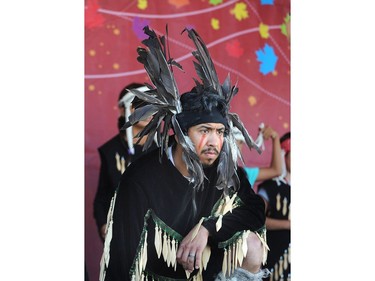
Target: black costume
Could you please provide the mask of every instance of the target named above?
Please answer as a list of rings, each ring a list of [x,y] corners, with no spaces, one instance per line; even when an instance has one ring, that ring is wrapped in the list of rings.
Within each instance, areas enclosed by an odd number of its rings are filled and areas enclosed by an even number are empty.
[[[131,165],[123,174],[114,204],[113,223],[113,235],[110,247],[110,258],[105,280],[109,281],[142,280],[137,274],[137,270],[142,262],[143,249],[147,248],[147,263],[144,273],[148,280],[188,280],[184,270],[176,261],[175,256],[179,243],[198,222],[204,217],[203,226],[207,228],[210,234],[208,242],[211,248],[211,256],[207,266],[207,270],[203,270],[203,280],[213,280],[222,269],[224,251],[231,252],[246,230],[257,231],[263,236],[265,222],[264,203],[260,196],[254,193],[242,170],[237,171],[241,182],[233,208],[232,213],[228,212],[223,216],[221,229],[217,232],[215,226],[218,218],[215,212],[220,206],[223,192],[215,187],[216,179],[216,164],[204,170],[206,177],[203,190],[195,193],[195,199],[197,203],[197,211],[194,215],[192,203],[194,189],[189,185],[189,181],[182,175],[168,158],[163,153],[162,163],[159,162],[159,152],[155,151],[142,157]],[[154,244],[156,239],[163,240],[163,251],[172,252],[171,261],[164,261],[164,253],[158,259]],[[157,230],[159,238],[155,238],[155,226]]]
[[[192,91],[180,95],[171,67],[183,68],[169,56],[169,51],[164,37],[159,37],[147,26],[143,29],[149,38],[142,41],[146,48],[139,47],[137,60],[143,64],[153,85],[148,85],[148,91],[129,90],[136,96],[145,101],[146,105],[134,111],[123,129],[152,116],[152,119],[140,134],[148,136],[144,146],[147,148],[155,137],[160,149],[143,156],[129,166],[122,176],[119,187],[112,200],[108,216],[106,235],[101,263],[100,280],[112,281],[167,280],[186,280],[203,281],[214,280],[218,274],[222,275],[245,276],[252,280],[260,280],[265,272],[252,273],[239,267],[247,254],[248,244],[247,238],[252,231],[256,233],[263,245],[263,258],[267,247],[265,239],[265,207],[263,199],[252,190],[244,172],[236,166],[239,151],[231,129],[236,126],[244,136],[248,146],[260,152],[260,148],[254,143],[237,114],[229,112],[229,103],[238,90],[237,86],[232,86],[229,75],[222,85],[220,84],[215,68],[203,41],[193,29],[185,29],[198,49],[192,53],[197,60],[194,65],[202,83],[196,80]],[[178,264],[176,255],[180,244],[188,234],[192,242],[202,225],[209,231],[208,242],[202,252],[201,264],[191,274]],[[197,144],[191,141],[188,130],[193,126],[205,123],[221,123],[220,128],[201,128],[199,132],[203,147],[201,152],[197,152]],[[178,141],[178,150],[173,153],[168,140],[170,130],[172,128]],[[175,168],[172,155],[174,155],[186,165],[188,177],[182,175],[183,168]],[[213,154],[214,150],[217,155],[215,163],[200,157],[199,153]],[[215,143],[209,145],[205,134],[211,135]],[[192,252],[188,257],[195,257]],[[210,167],[203,167],[209,163]]]
[[[142,146],[138,145],[134,145],[135,153],[133,156],[129,152],[128,145],[121,134],[118,134],[112,138],[97,149],[100,156],[100,164],[101,162],[98,186],[94,201],[94,215],[99,233],[101,226],[107,222],[107,214],[110,206],[110,202],[120,180],[122,174],[128,166],[142,154]],[[149,150],[156,148],[154,144]]]
[[[273,281],[279,281],[283,275],[283,280],[287,280],[291,270],[290,255],[290,249],[291,235],[289,229],[281,229],[279,230],[267,230],[267,243],[270,250],[268,254],[267,262],[264,267],[270,269],[273,276]],[[290,215],[290,210],[291,196],[290,191],[291,185],[284,181],[268,180],[258,185],[258,193],[262,194],[264,191],[267,195],[268,199],[268,207],[266,216],[275,219],[287,220]]]

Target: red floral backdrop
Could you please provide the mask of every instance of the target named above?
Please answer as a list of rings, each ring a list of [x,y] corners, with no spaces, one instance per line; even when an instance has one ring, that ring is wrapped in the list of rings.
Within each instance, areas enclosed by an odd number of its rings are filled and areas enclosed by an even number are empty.
[[[98,280],[99,265],[102,247],[93,217],[93,201],[97,185],[99,169],[99,156],[97,152],[98,147],[117,132],[117,102],[118,94],[125,85],[132,82],[150,82],[142,66],[136,59],[136,49],[145,37],[142,30],[146,24],[158,34],[164,34],[168,24],[169,44],[171,56],[184,67],[184,72],[175,71],[179,88],[181,93],[190,89],[194,83],[192,77],[197,77],[194,71],[191,53],[193,46],[186,33],[180,34],[185,27],[194,27],[206,43],[215,64],[221,83],[230,72],[232,83],[238,82],[239,92],[232,102],[231,111],[238,113],[251,135],[256,138],[259,123],[270,124],[281,135],[290,129],[290,0],[268,0],[242,1],[232,0],[228,1],[218,0],[176,0],[160,1],[136,0],[132,1],[86,0],[85,5],[85,262],[91,280]],[[260,155],[247,149],[243,151],[246,166],[261,166],[268,165],[270,158],[270,143],[266,143],[266,150]]]

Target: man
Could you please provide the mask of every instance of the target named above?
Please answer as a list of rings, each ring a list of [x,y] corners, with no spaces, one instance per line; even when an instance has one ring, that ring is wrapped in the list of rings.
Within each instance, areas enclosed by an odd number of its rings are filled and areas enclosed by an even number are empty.
[[[137,144],[138,139],[132,137],[139,133],[148,123],[150,120],[141,121],[128,128],[127,131],[121,131],[105,143],[98,148],[100,159],[100,170],[98,186],[94,201],[94,216],[101,239],[104,241],[107,217],[111,199],[118,185],[121,175],[130,164],[141,155],[144,139]],[[120,130],[128,119],[129,115],[138,107],[142,104],[142,100],[134,96],[128,89],[137,89],[143,91],[147,89],[145,86],[139,83],[131,83],[124,87],[120,93],[118,100],[119,117],[118,118],[118,129]]]
[[[203,272],[204,280],[213,280],[221,269],[226,248],[232,249],[229,239],[234,239],[235,234],[242,231],[261,231],[265,221],[263,200],[253,192],[243,172],[239,173],[241,185],[237,193],[240,206],[223,216],[221,230],[215,231],[218,218],[215,214],[220,206],[219,203],[222,198],[222,191],[216,188],[218,157],[221,151],[228,125],[223,114],[214,106],[211,111],[201,111],[203,106],[193,113],[202,116],[191,125],[189,119],[180,118],[189,137],[192,141],[203,166],[206,177],[203,190],[197,191],[190,186],[189,173],[183,159],[183,150],[177,139],[169,148],[168,155],[163,154],[162,163],[159,162],[158,151],[148,154],[132,164],[123,175],[117,195],[113,218],[113,235],[111,243],[109,265],[106,275],[106,280],[130,280],[130,275],[135,277],[144,257],[147,256],[147,266],[137,274],[157,278],[171,278],[175,280],[186,278],[184,269],[189,271],[201,269],[202,254],[206,246],[210,246],[211,254],[207,267]],[[181,96],[182,107],[188,111],[192,103],[197,106],[193,99],[201,95],[203,99],[216,101],[217,95],[206,91],[204,94],[188,93]],[[259,254],[254,258],[258,259],[253,273],[258,272],[263,258],[262,246],[260,242],[254,246]],[[198,224],[197,233],[192,240],[194,226]],[[198,221],[204,219],[200,226]],[[176,258],[179,264],[173,262]],[[155,243],[159,246],[152,247]],[[259,238],[250,237],[254,240]]]
[[[157,137],[160,148],[141,157],[130,165],[123,175],[112,202],[108,218],[108,229],[101,264],[100,280],[112,281],[139,280],[261,280],[267,273],[260,268],[266,257],[265,226],[265,207],[263,199],[252,190],[244,172],[236,169],[237,158],[232,128],[234,124],[245,134],[248,146],[254,144],[237,115],[228,112],[228,104],[237,91],[237,87],[231,87],[228,78],[223,85],[219,85],[213,66],[201,38],[192,30],[187,31],[199,48],[195,54],[200,63],[195,66],[210,69],[210,77],[201,76],[203,83],[197,83],[191,91],[179,96],[172,72],[168,67],[178,63],[164,57],[164,39],[160,41],[154,32],[145,27],[145,32],[150,38],[142,41],[149,49],[138,48],[138,60],[143,63],[155,88],[150,87],[146,92],[131,91],[149,103],[141,109],[136,110],[125,127],[152,114],[153,119],[143,132],[148,134],[148,139]],[[165,133],[173,129],[174,135],[170,136]]]

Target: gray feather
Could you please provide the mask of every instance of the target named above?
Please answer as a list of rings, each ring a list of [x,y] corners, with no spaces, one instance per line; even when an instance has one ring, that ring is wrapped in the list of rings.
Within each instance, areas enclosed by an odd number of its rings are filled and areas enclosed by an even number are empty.
[[[190,138],[183,133],[179,124],[175,116],[173,116],[171,120],[174,128],[174,130],[179,142],[183,148],[184,152],[184,161],[186,164],[189,172],[192,178],[192,182],[195,188],[200,189],[203,185],[204,177],[203,168],[194,146]]]
[[[248,132],[244,126],[242,122],[239,118],[237,114],[233,113],[229,113],[228,115],[230,119],[233,123],[233,126],[237,127],[240,130],[244,137],[246,143],[250,149],[255,148],[258,153],[261,154],[262,152],[262,151],[255,143],[253,139]]]
[[[140,121],[144,121],[145,120],[159,111],[159,107],[156,106],[152,104],[150,104],[137,108],[129,117],[129,123],[132,125]]]

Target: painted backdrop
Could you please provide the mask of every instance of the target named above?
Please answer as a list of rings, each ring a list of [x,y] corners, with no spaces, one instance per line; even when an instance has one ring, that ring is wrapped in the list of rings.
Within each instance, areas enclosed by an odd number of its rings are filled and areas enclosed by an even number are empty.
[[[186,27],[194,27],[206,43],[215,64],[221,83],[230,72],[232,83],[238,81],[239,93],[233,98],[231,111],[238,113],[251,135],[256,137],[259,124],[263,122],[270,125],[278,131],[280,135],[290,130],[290,0],[246,0],[242,1],[232,0],[166,0],[162,1],[140,0],[85,0],[85,196],[85,261],[90,280],[98,280],[99,265],[102,249],[102,245],[97,232],[93,216],[93,200],[96,192],[100,162],[97,148],[117,132],[117,99],[122,87],[131,82],[150,82],[142,66],[136,59],[137,55],[136,50],[145,36],[142,30],[145,25],[149,25],[158,35],[165,34],[167,24],[169,31],[169,45],[171,56],[183,66],[184,72],[175,69],[178,85],[181,93],[190,89],[193,85],[193,77],[197,78],[193,66],[191,52],[194,46],[185,33],[181,35],[181,31]],[[246,148],[243,152],[246,166],[261,166],[268,165],[270,158],[270,143],[266,143],[266,150],[260,155]]]

